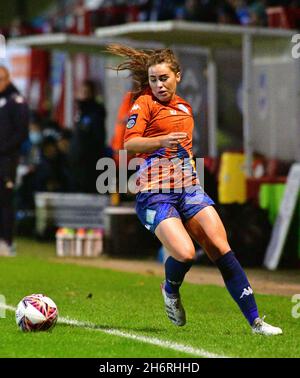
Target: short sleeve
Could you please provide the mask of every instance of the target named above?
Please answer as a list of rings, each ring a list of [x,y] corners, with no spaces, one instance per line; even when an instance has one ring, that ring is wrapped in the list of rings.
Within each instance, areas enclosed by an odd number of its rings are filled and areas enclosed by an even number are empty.
[[[130,110],[126,126],[126,129],[124,137],[124,142],[135,137],[142,137],[147,126],[150,120],[150,109],[149,102],[147,99],[148,95],[142,95],[135,101]]]

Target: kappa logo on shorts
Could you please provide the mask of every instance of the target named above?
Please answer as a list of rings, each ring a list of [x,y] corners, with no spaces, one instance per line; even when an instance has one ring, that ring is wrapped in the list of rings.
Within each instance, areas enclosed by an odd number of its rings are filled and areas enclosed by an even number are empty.
[[[138,114],[132,114],[128,119],[127,126],[126,124],[127,129],[131,129],[136,123],[136,119],[137,121]]]
[[[156,210],[147,209],[146,212],[146,222],[149,224],[153,224],[154,222],[155,217],[156,213]]]

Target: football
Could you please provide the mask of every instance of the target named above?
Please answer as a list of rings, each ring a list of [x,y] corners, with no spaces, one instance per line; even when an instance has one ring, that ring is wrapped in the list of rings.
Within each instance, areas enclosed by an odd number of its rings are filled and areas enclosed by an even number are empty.
[[[16,310],[16,322],[18,326],[21,330],[25,332],[34,331],[44,331],[49,330],[55,326],[57,320],[58,314],[58,310],[56,305],[52,299],[42,294],[33,294],[23,298],[19,303]]]

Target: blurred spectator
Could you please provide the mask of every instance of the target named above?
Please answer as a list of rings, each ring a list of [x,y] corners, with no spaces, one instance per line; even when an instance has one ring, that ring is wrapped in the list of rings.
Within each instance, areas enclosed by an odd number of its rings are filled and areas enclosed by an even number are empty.
[[[147,21],[151,20],[151,15],[153,7],[153,0],[140,0],[139,5],[139,15],[138,17],[139,21]]]
[[[16,206],[18,210],[23,209],[34,209],[34,198],[33,194],[34,188],[34,174],[37,166],[40,162],[41,154],[41,146],[43,139],[42,127],[39,118],[36,114],[32,114],[30,118],[28,138],[22,143],[20,160],[17,168],[16,191]]]
[[[69,156],[70,154],[70,145],[72,137],[72,131],[68,129],[63,129],[60,134],[57,141],[57,146],[59,151],[61,164],[62,182],[62,192],[74,192],[74,182],[72,174]]]
[[[300,8],[300,0],[183,0],[102,0],[97,2],[91,2],[94,6],[79,3],[79,1],[69,2],[59,2],[45,13],[31,20],[31,24],[16,17],[12,22],[9,28],[0,30],[6,36],[14,37],[30,34],[56,32],[64,32],[86,34],[93,33],[96,27],[101,27],[139,21],[152,21],[175,20],[181,19],[198,22],[209,22],[227,24],[233,24],[261,26],[267,26],[265,13],[265,8],[277,6],[292,8]],[[84,18],[85,22],[81,22]]]
[[[41,124],[39,120],[34,116],[32,116],[29,125],[29,132],[28,137],[23,143],[21,147],[21,156],[20,163],[25,166],[29,167],[38,163],[40,155],[40,146],[42,142],[43,138],[43,132]]]
[[[91,193],[96,193],[96,180],[99,174],[96,170],[96,164],[99,159],[105,155],[106,132],[105,129],[105,119],[106,113],[104,105],[96,102],[96,91],[95,84],[89,80],[85,80],[81,86],[79,96],[77,100],[77,114],[74,132],[71,139],[70,150],[70,164],[76,192]]]
[[[36,118],[32,118],[29,125],[29,135],[22,145],[21,150],[21,154],[20,163],[17,168],[16,193],[16,206],[18,210],[30,209],[34,209],[34,177],[37,165],[40,163],[41,157],[41,146],[43,139],[42,128],[40,123]]]
[[[29,126],[29,139],[33,147],[34,146],[38,146],[41,144],[43,137],[42,129],[40,124],[37,122],[31,122]]]
[[[241,25],[248,26],[264,26],[267,24],[267,20],[264,1],[257,1],[235,0],[227,0],[226,7],[224,5],[219,7],[219,22],[224,23],[237,23]]]
[[[3,29],[1,32],[12,37],[16,37],[22,35],[38,33],[63,32],[86,34],[90,34],[98,27],[122,24],[130,22],[141,21],[157,21],[182,19],[190,21],[263,26],[266,26],[265,8],[276,6],[300,8],[300,0],[190,0],[102,0],[97,2],[92,2],[88,5],[81,4],[79,1],[67,2],[63,1],[59,2],[46,13],[31,20],[31,26],[18,18],[13,19],[8,31]]]
[[[6,67],[0,65],[0,243],[0,254],[8,255],[13,253],[14,206],[13,206],[16,171],[20,154],[21,145],[26,138],[28,133],[29,113],[28,107],[24,99],[15,87],[10,80],[9,72]]]
[[[203,0],[186,0],[185,3],[185,14],[184,18],[189,21],[205,22],[209,22],[212,23],[217,22],[217,2],[215,1]]]
[[[267,16],[263,2],[259,1],[254,1],[253,3],[248,6],[250,16],[249,25],[256,26],[267,26]]]
[[[250,13],[249,9],[245,0],[229,0],[228,2],[234,7],[237,18],[238,18],[239,24],[244,25],[248,25],[250,22]]]
[[[12,21],[9,27],[9,36],[12,37],[17,37],[25,35],[32,34],[34,30],[27,22],[25,22],[18,17],[15,17]]]
[[[72,132],[66,129],[61,131],[59,134],[56,132],[49,136],[49,128],[46,135],[37,121],[32,121],[29,127],[29,137],[23,146],[23,154],[21,163],[18,167],[19,179],[19,185],[17,188],[17,199],[16,201],[18,210],[23,210],[34,209],[34,193],[37,191],[73,192],[74,188],[69,160],[69,149]]]
[[[34,176],[34,191],[59,192],[63,190],[63,175],[59,150],[57,145],[57,141],[52,137],[48,137],[43,140],[41,147],[41,156],[39,164],[36,166],[36,170]]]
[[[220,4],[217,11],[218,17],[218,23],[225,24],[239,24],[239,22],[238,18],[236,14],[235,8],[230,0],[226,0],[221,6]]]
[[[44,138],[51,137],[57,140],[59,137],[61,130],[61,128],[59,124],[55,121],[50,118],[45,118],[42,123],[43,131],[43,136]]]
[[[151,16],[151,20],[156,20],[160,21],[165,20],[171,20],[177,18],[176,16],[181,10],[184,5],[184,0],[154,0],[153,3],[152,11]]]
[[[68,129],[63,129],[60,134],[57,142],[58,148],[60,152],[63,156],[68,156],[70,149],[70,143],[72,136],[72,131]]]

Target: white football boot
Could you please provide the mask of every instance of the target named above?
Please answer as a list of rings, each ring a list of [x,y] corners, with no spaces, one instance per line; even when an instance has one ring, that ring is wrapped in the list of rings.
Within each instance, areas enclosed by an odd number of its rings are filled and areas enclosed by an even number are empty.
[[[252,327],[252,332],[255,334],[259,334],[267,336],[278,335],[282,334],[283,333],[281,328],[277,327],[275,327],[263,321],[265,317],[262,318],[258,318],[254,320]]]
[[[164,300],[165,306],[165,310],[169,319],[176,325],[179,326],[184,326],[186,322],[185,310],[184,309],[182,305],[180,295],[178,294],[170,294],[165,291],[165,283],[164,281],[161,285],[161,290]]]
[[[10,246],[4,241],[5,240],[0,239],[0,256],[7,256],[9,257],[16,256],[16,250],[14,245]]]

